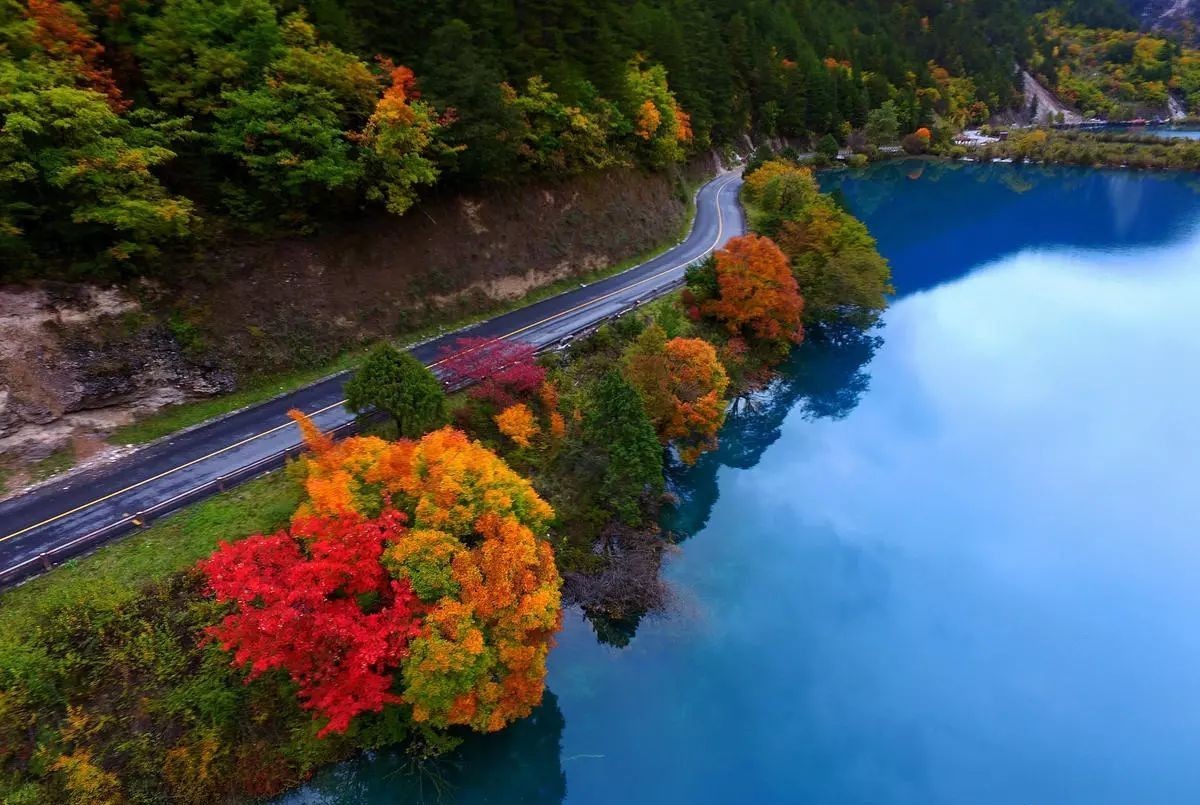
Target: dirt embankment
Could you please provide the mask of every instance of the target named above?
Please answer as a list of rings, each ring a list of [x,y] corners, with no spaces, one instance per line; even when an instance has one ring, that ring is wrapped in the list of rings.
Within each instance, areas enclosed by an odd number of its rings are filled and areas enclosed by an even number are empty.
[[[65,448],[87,455],[109,430],[162,406],[233,390],[238,378],[321,364],[351,346],[488,310],[554,281],[581,275],[642,254],[676,235],[688,213],[683,176],[618,170],[555,184],[528,184],[430,200],[402,218],[376,214],[313,237],[221,245],[161,281],[119,288],[56,284],[0,288],[0,470],[35,461]],[[694,178],[711,171],[715,165],[695,164],[688,172]]]
[[[350,345],[443,322],[520,297],[539,286],[609,266],[653,248],[678,231],[687,213],[681,178],[621,169],[556,185],[527,185],[441,199],[427,203],[400,219],[384,215],[372,216],[320,237],[229,247],[209,256],[195,279],[172,301],[224,359],[242,373],[267,372],[324,361]]]

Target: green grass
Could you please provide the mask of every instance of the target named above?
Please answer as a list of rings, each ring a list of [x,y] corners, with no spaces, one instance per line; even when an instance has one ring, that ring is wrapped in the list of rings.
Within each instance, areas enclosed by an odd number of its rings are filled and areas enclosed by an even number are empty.
[[[323,366],[288,372],[252,380],[243,388],[226,395],[167,407],[134,422],[116,429],[108,438],[109,442],[116,445],[142,444],[223,415],[265,401],[288,391],[307,385],[336,372],[352,367],[357,361],[362,351],[355,351],[343,355]]]
[[[332,374],[354,367],[369,349],[369,345],[342,354],[336,359],[318,367],[292,371],[248,381],[246,387],[228,395],[171,406],[115,430],[107,441],[116,445],[143,444],[240,409],[263,402],[285,392],[299,388]],[[614,275],[652,259],[668,250],[687,234],[695,214],[694,194],[703,181],[695,181],[686,183],[684,189],[687,207],[683,222],[676,232],[664,242],[640,254],[615,264],[541,286],[516,299],[496,304],[469,316],[403,333],[398,340],[397,346],[408,346],[433,337],[444,331],[453,331],[540,301],[576,287],[581,283],[590,283]]]
[[[221,540],[233,541],[255,533],[273,531],[287,522],[303,497],[300,486],[283,471],[277,471],[169,515],[142,531],[105,546],[90,555],[67,563],[14,589],[0,593],[0,634],[12,634],[14,629],[35,628],[42,615],[64,602],[91,597],[111,597],[124,591],[131,599],[143,585],[184,569],[212,553]]]
[[[30,482],[38,483],[72,468],[77,463],[73,448],[67,447],[56,451],[49,456],[34,463],[30,469]]]
[[[39,483],[70,469],[77,463],[73,448],[65,447],[40,460],[33,463],[24,468],[20,467],[20,461],[15,458],[0,459],[0,499],[10,492],[9,486],[15,478],[22,485]]]

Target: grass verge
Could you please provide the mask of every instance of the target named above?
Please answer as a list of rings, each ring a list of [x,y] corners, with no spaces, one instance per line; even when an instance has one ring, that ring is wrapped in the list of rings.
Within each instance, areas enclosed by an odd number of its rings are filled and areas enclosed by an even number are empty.
[[[284,471],[276,471],[176,512],[142,531],[106,545],[92,554],[71,561],[16,588],[0,593],[0,635],[18,633],[21,629],[35,628],[44,613],[60,608],[64,602],[119,595],[122,590],[132,599],[147,582],[160,580],[211,554],[221,540],[232,541],[258,532],[271,532],[287,522],[303,497],[300,488]]]
[[[31,484],[37,484],[73,468],[78,461],[73,447],[68,446],[58,450],[46,457],[27,465],[22,465],[20,461],[14,457],[0,458],[0,500],[12,490]]]

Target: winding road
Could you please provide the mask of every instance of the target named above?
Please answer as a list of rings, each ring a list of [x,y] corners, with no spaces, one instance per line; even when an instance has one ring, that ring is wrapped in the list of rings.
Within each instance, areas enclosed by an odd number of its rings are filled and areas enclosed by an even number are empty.
[[[127,533],[185,505],[282,465],[286,456],[295,454],[301,447],[298,429],[285,414],[294,407],[308,413],[323,430],[347,433],[354,428],[355,416],[344,407],[343,385],[350,374],[344,373],[153,443],[111,463],[68,476],[0,504],[0,586],[15,583]],[[739,172],[720,174],[697,191],[693,228],[681,243],[652,260],[608,278],[544,300],[412,348],[414,356],[433,367],[445,348],[461,337],[510,338],[529,342],[541,349],[551,348],[680,284],[686,268],[746,229],[738,200]]]

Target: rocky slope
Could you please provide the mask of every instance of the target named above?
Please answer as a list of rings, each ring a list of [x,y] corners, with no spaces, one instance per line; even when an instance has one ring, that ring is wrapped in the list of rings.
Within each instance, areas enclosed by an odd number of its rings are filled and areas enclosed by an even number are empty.
[[[1187,39],[1195,43],[1197,29],[1200,25],[1200,0],[1129,0],[1128,6],[1133,14],[1141,21],[1143,28],[1150,30],[1156,30],[1183,35]]]
[[[0,289],[0,456],[21,455],[36,461],[71,443],[86,451],[91,435],[126,422],[141,413],[190,398],[232,390],[234,373],[214,361],[188,356],[168,327],[146,314],[132,295],[122,289],[47,283],[35,287]]]

